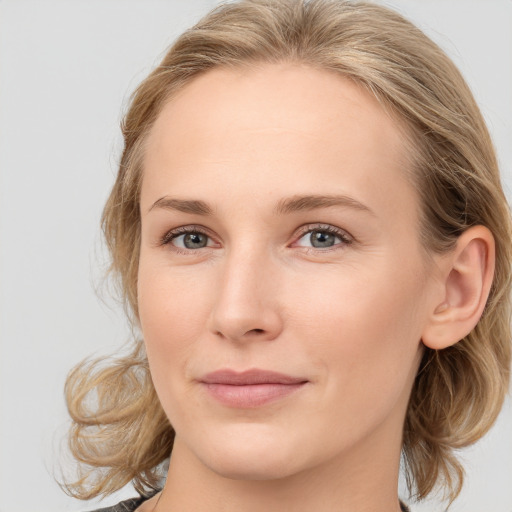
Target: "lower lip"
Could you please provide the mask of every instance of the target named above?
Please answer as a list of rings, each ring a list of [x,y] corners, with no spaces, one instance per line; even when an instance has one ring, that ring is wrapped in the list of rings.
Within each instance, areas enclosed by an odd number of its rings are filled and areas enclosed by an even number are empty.
[[[283,384],[273,383],[242,385],[235,385],[204,383],[204,385],[209,394],[221,403],[227,406],[237,408],[253,408],[277,401],[290,395],[304,386],[306,382],[292,384]]]

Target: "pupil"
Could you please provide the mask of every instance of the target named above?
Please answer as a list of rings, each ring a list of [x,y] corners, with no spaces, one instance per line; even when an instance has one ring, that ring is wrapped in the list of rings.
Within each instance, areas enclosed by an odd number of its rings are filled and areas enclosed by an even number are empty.
[[[207,238],[205,235],[198,233],[190,233],[184,236],[184,244],[186,248],[192,249],[205,247],[207,244]]]
[[[311,243],[313,247],[330,247],[334,244],[335,238],[333,234],[327,232],[319,231],[315,231],[311,233]]]

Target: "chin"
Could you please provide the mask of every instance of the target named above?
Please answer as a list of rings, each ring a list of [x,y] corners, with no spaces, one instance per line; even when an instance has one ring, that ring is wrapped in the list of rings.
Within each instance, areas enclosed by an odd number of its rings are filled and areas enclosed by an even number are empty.
[[[210,469],[218,475],[228,479],[237,480],[254,481],[277,480],[285,478],[296,472],[291,467],[289,461],[280,460],[273,457],[269,458],[265,455],[260,454],[256,455],[252,454],[247,454],[244,452],[243,456],[234,457],[229,455],[221,459],[217,459],[205,462]]]
[[[238,428],[236,432],[232,432],[207,440],[207,444],[196,445],[196,455],[210,470],[223,477],[236,480],[272,480],[284,478],[300,470],[300,463],[297,459],[297,454],[301,454],[300,446],[294,447],[289,432],[284,436],[280,436],[261,428],[249,428]]]

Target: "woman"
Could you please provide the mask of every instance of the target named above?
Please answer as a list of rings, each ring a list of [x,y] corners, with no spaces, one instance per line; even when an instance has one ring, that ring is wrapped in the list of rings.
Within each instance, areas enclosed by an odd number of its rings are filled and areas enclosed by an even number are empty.
[[[131,355],[107,366],[100,362],[78,366],[67,380],[68,406],[74,421],[70,439],[74,455],[85,465],[81,478],[67,488],[80,499],[111,493],[132,480],[143,498],[124,503],[123,509],[151,512],[200,510],[391,511],[407,510],[396,492],[402,453],[412,494],[422,499],[441,486],[452,501],[463,486],[463,470],[453,451],[477,441],[491,427],[503,403],[510,372],[510,299],[511,225],[492,145],[481,114],[459,72],[438,47],[398,14],[373,4],[334,1],[244,0],[217,8],[178,39],[154,72],[139,86],[123,124],[125,145],[116,182],[104,211],[103,225],[113,264],[140,336]]]

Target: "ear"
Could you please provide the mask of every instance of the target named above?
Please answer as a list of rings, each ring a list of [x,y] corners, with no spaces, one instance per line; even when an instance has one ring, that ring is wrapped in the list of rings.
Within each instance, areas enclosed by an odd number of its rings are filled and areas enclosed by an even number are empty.
[[[433,302],[432,310],[422,336],[423,345],[438,350],[453,345],[470,333],[479,321],[487,301],[493,278],[495,261],[495,245],[493,236],[488,228],[478,225],[468,229],[460,236],[454,249],[449,253],[441,258],[440,266],[442,279],[441,286],[441,291]]]

